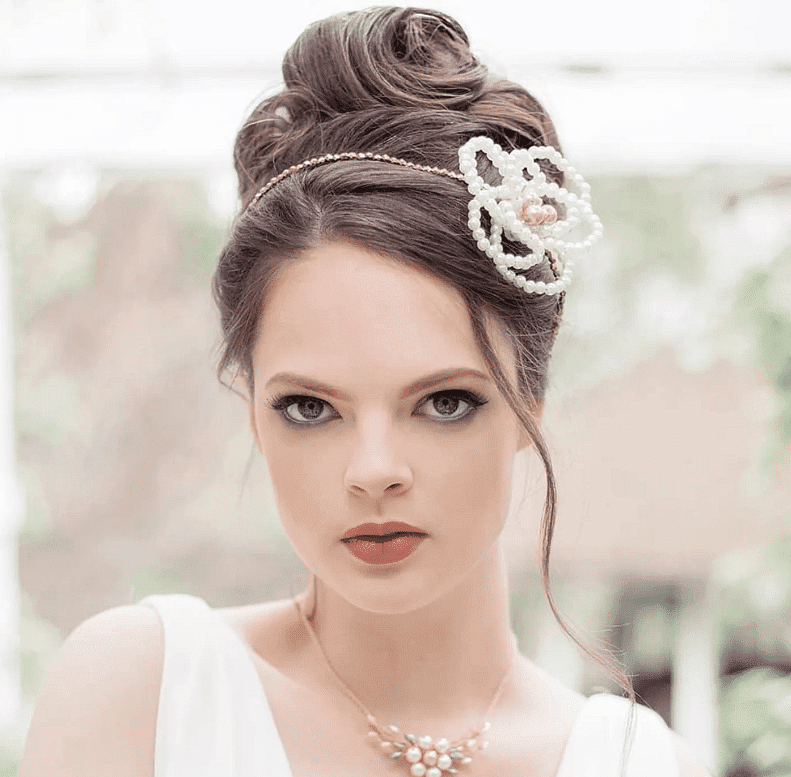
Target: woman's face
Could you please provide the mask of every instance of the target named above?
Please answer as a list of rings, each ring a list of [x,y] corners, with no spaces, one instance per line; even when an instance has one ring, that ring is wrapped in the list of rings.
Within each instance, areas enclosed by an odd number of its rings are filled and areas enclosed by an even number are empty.
[[[250,407],[250,422],[259,450],[265,455],[282,523],[299,556],[318,578],[355,606],[375,612],[403,612],[423,606],[459,584],[482,559],[490,558],[508,511],[513,457],[523,443],[519,422],[495,387],[477,347],[465,305],[455,290],[427,275],[359,247],[339,242],[318,247],[286,266],[268,295],[253,356],[255,391]],[[341,536],[363,523],[405,522],[426,535],[406,558],[397,562],[371,563],[381,545],[341,542]],[[500,360],[515,379],[514,359],[501,333],[489,327]],[[367,562],[350,552],[353,546],[374,551]],[[403,547],[403,538],[387,547]]]

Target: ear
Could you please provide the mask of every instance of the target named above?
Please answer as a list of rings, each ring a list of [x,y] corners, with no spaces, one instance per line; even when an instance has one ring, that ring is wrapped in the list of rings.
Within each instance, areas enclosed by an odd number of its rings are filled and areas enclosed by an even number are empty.
[[[249,422],[251,431],[257,450],[262,454],[262,449],[257,429],[256,423],[255,406],[254,400],[252,397],[247,400],[248,404],[249,418]]]

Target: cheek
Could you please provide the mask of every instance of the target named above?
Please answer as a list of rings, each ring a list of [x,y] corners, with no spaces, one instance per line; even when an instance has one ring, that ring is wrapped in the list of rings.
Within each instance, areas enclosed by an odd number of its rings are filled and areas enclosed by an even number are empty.
[[[429,481],[433,492],[442,496],[443,512],[449,521],[471,523],[481,531],[486,526],[499,525],[504,521],[510,497],[511,471],[515,448],[513,441],[496,426],[487,429],[453,443],[433,457],[425,469],[424,477]]]
[[[306,529],[318,528],[322,517],[317,506],[322,505],[325,512],[338,488],[338,473],[339,467],[337,447],[321,439],[321,435],[304,435],[277,428],[276,423],[262,430],[262,452],[265,458],[280,517],[286,528],[295,524],[304,524]]]
[[[437,533],[463,527],[465,532],[488,533],[499,530],[504,522],[510,498],[511,472],[516,446],[515,436],[506,424],[490,420],[486,423],[474,424],[465,429],[436,429],[429,425],[415,425],[398,442],[396,457],[403,457],[415,478],[408,496],[404,495],[404,519],[426,520],[435,524]],[[304,433],[281,429],[274,423],[260,430],[262,445],[281,519],[288,534],[296,540],[306,532],[315,538],[328,530],[328,523],[344,526],[349,522],[349,499],[344,483],[346,468],[353,455],[352,440],[345,437],[342,430]]]
[[[465,504],[478,507],[490,504],[493,497],[507,489],[510,483],[510,470],[513,454],[503,442],[494,435],[488,435],[461,449],[456,448],[449,452],[445,460],[444,471],[437,472],[441,482],[452,484],[458,500]]]

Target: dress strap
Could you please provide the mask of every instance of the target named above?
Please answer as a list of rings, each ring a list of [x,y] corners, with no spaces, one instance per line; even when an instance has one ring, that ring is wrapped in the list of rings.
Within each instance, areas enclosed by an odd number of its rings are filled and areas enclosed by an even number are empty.
[[[270,707],[248,649],[233,629],[201,598],[183,594],[146,596],[140,603],[152,606],[163,622],[165,647],[156,732],[155,777],[248,777],[252,775],[292,776]]]

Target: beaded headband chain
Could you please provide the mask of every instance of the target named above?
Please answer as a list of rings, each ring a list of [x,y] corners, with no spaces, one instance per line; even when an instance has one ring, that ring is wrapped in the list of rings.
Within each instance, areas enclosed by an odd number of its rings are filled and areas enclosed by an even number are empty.
[[[573,261],[579,254],[586,253],[602,234],[602,225],[590,205],[590,187],[561,154],[552,146],[539,146],[507,152],[487,136],[475,136],[459,149],[459,172],[418,164],[387,155],[367,152],[347,152],[316,157],[290,167],[271,179],[257,191],[246,208],[251,208],[280,181],[302,170],[338,161],[355,160],[377,161],[444,176],[466,183],[471,197],[468,206],[468,226],[480,250],[492,259],[498,272],[508,281],[529,294],[558,295],[570,284]],[[546,260],[550,262],[557,279],[551,282],[532,281],[513,271],[526,269]],[[486,183],[478,172],[477,155],[480,151],[485,154],[501,175],[501,184],[494,186]],[[562,187],[548,180],[538,163],[539,159],[547,161],[561,172],[570,188]],[[524,256],[507,253],[503,247],[503,235],[529,247],[530,253]],[[481,210],[489,214],[491,225],[488,234],[482,226]]]

